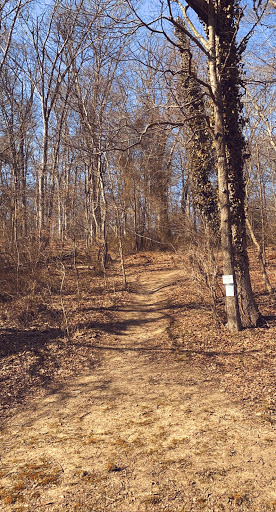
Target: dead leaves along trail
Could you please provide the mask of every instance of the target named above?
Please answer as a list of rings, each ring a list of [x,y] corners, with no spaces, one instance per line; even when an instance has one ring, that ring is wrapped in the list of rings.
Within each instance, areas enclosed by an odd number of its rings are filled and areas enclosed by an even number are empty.
[[[186,350],[174,350],[171,338],[172,304],[170,300],[183,273],[179,270],[158,271],[141,273],[131,284],[131,290],[119,308],[112,335],[98,340],[93,349],[101,354],[100,365],[70,381],[56,391],[36,401],[30,400],[26,408],[9,420],[2,432],[0,512],[39,511],[43,512],[78,511],[83,512],[110,511],[125,512],[168,511],[172,512],[248,510],[258,512],[276,511],[275,461],[275,429],[272,422],[266,422],[262,417],[251,414],[237,400],[233,401],[218,375],[212,373],[212,367],[204,366]],[[191,327],[193,311],[189,311],[190,318],[186,328]]]

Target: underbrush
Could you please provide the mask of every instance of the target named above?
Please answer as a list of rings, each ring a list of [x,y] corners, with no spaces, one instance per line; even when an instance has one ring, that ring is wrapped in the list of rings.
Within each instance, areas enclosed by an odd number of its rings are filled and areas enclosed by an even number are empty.
[[[45,255],[34,251],[28,258],[21,256],[19,265],[9,258],[4,259],[0,272],[0,381],[2,389],[0,403],[6,412],[16,404],[21,403],[30,392],[44,393],[50,387],[57,385],[62,379],[90,369],[93,365],[98,364],[99,356],[93,352],[94,341],[100,336],[107,336],[112,330],[112,323],[116,304],[120,299],[122,292],[121,280],[115,264],[108,269],[107,275],[103,275],[97,266],[93,265],[84,250],[76,255],[69,251],[56,253],[48,251]]]
[[[8,324],[13,327],[25,328],[36,327],[60,327],[68,338],[75,324],[74,314],[80,305],[81,298],[89,294],[95,296],[103,296],[110,291],[110,287],[114,289],[118,286],[117,278],[111,268],[109,280],[103,275],[97,263],[95,254],[89,255],[86,250],[79,251],[71,247],[63,248],[47,248],[42,251],[38,244],[34,244],[32,248],[28,247],[21,251],[17,259],[9,257],[9,253],[4,252],[0,253],[1,264],[0,275],[1,288],[0,293],[0,317],[3,327]]]

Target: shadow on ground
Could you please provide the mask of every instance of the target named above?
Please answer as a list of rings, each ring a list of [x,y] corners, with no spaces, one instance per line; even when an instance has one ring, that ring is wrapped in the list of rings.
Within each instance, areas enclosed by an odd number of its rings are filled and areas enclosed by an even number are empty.
[[[59,344],[64,335],[64,331],[57,328],[52,328],[41,331],[36,329],[32,330],[21,330],[14,328],[8,328],[0,330],[0,359],[4,357],[14,355],[20,352],[24,352],[27,350],[31,350],[38,353],[43,348],[53,341]]]
[[[65,378],[75,376],[79,372],[92,368],[99,363],[97,356],[92,349],[93,342],[89,343],[87,337],[85,348],[81,342],[72,343],[64,338],[64,333],[63,329],[53,328],[41,331],[37,330],[20,330],[13,328],[0,330],[0,404],[5,416],[7,412],[12,413],[13,408],[25,401],[28,396],[38,394],[39,396],[44,394],[59,382],[63,382]]]

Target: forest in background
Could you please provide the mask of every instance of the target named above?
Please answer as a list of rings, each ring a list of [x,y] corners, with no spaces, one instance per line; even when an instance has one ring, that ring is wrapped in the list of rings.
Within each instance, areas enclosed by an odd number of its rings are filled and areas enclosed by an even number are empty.
[[[34,0],[2,1],[1,14],[1,52],[0,137],[1,193],[0,220],[1,266],[5,284],[2,289],[4,302],[25,287],[26,294],[33,293],[32,287],[24,286],[27,272],[33,276],[41,266],[57,262],[62,276],[64,261],[69,258],[71,262],[90,263],[91,269],[104,275],[111,259],[120,258],[123,280],[126,286],[124,255],[136,251],[193,248],[198,268],[208,282],[212,294],[212,276],[216,275],[216,264],[210,255],[210,235],[204,214],[204,206],[193,171],[197,126],[185,121],[189,108],[187,92],[183,86],[183,58],[177,47],[160,34],[152,33],[138,23],[128,3],[109,0],[51,1],[42,4]],[[275,248],[275,221],[276,205],[275,182],[275,45],[273,41],[273,3],[266,3],[261,18],[256,15],[256,5],[246,6],[240,25],[240,42],[250,34],[241,62],[245,73],[242,100],[244,106],[246,147],[245,174],[248,242],[254,245],[260,257],[267,289],[272,290],[266,270],[266,247]],[[207,140],[205,161],[208,171],[208,184],[215,198],[217,192],[216,165],[213,156],[212,144]],[[206,62],[192,41],[190,48],[193,69],[200,83],[206,80]],[[158,7],[158,2],[150,8],[146,5],[141,11],[144,17],[153,19]],[[212,107],[207,97],[204,106],[206,116],[212,119]],[[202,269],[201,254],[208,255],[209,269]],[[177,32],[171,31],[171,38],[177,38]],[[202,98],[207,95],[199,89],[198,93]]]

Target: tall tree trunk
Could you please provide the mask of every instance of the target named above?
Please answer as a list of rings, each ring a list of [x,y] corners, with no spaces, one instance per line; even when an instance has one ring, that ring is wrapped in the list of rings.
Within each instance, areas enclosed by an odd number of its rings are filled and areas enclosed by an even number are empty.
[[[221,245],[223,260],[223,267],[224,275],[232,276],[233,282],[233,295],[226,294],[226,301],[227,323],[229,330],[236,331],[241,329],[241,322],[237,295],[234,262],[234,254],[232,240],[228,183],[228,171],[226,153],[223,108],[223,99],[220,80],[219,59],[219,49],[216,34],[216,16],[214,7],[212,2],[209,3],[208,26],[209,50],[209,67],[210,83],[214,101],[214,142],[216,154],[218,177],[218,184],[220,215],[220,225]]]
[[[42,239],[42,233],[44,229],[45,225],[45,180],[47,168],[48,156],[48,146],[49,142],[48,137],[48,118],[44,113],[43,124],[43,133],[42,152],[42,156],[41,161],[38,178],[38,189],[37,208],[37,212],[38,232],[40,240]]]
[[[259,188],[260,213],[261,219],[261,237],[262,257],[265,264],[266,258],[266,235],[267,227],[266,204],[266,194],[265,185],[261,168],[259,149],[257,145],[256,150],[256,163],[258,176]]]
[[[20,200],[21,222],[21,236],[26,237],[27,235],[27,211],[26,188],[26,178],[27,158],[25,154],[25,148],[24,137],[22,132],[19,148],[19,162],[20,184]]]
[[[242,322],[244,326],[255,326],[259,324],[262,318],[255,301],[251,285],[246,237],[245,202],[245,184],[244,173],[245,143],[242,131],[244,123],[242,112],[241,94],[240,90],[242,83],[240,64],[241,54],[244,49],[237,46],[236,39],[236,24],[241,14],[238,3],[231,0],[220,0],[217,15],[217,31],[218,35],[221,72],[221,82],[223,106],[223,119],[225,131],[225,140],[227,160],[229,171],[229,190],[231,210],[231,218],[235,265]]]
[[[105,191],[105,187],[103,177],[103,173],[102,175],[103,170],[101,168],[100,175],[100,180],[101,202],[102,205],[101,210],[101,246],[100,251],[101,249],[101,257],[102,267],[104,274],[106,273],[106,269],[108,258],[108,251],[107,228],[107,204]]]

